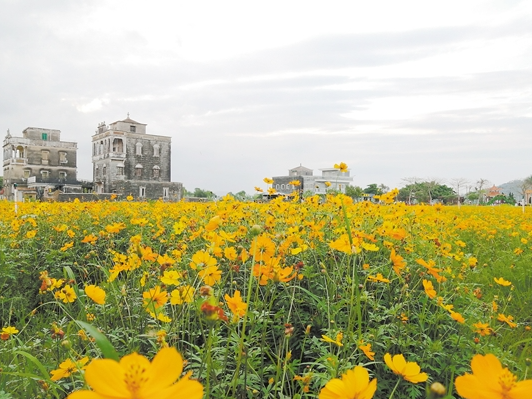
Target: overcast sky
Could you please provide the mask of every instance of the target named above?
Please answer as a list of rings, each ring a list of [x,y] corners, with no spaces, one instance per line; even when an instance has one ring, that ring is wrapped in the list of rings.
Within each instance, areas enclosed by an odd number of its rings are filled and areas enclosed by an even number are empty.
[[[318,171],[343,161],[349,165],[354,185],[364,187],[372,183],[401,187],[405,177],[437,178],[443,181],[464,177],[473,183],[481,178],[500,184],[532,174],[532,1],[396,1],[273,1],[244,1],[0,0],[0,122],[3,138],[8,128],[13,136],[20,136],[26,127],[61,129],[61,140],[78,142],[78,178],[92,179],[91,138],[99,122],[109,123],[129,117],[147,125],[148,133],[172,136],[172,180],[182,182],[189,191],[197,187],[220,193],[244,190],[252,194],[254,186],[264,186],[263,177],[287,175],[288,169],[301,165]]]

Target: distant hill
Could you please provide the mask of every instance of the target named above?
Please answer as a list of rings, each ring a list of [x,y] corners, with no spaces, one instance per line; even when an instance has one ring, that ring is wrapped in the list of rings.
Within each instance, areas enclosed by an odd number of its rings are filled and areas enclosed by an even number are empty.
[[[523,180],[514,180],[503,184],[497,185],[501,190],[503,194],[508,195],[513,192],[514,197],[517,201],[521,200],[523,197],[521,186],[523,182]]]

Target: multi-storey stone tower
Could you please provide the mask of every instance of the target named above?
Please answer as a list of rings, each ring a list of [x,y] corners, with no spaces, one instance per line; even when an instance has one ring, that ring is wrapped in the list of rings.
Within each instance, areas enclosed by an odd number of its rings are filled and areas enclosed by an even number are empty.
[[[60,136],[60,130],[30,127],[23,130],[22,137],[13,137],[8,130],[3,145],[3,172],[6,199],[14,199],[14,184],[17,184],[17,200],[39,197],[45,192],[60,189],[64,192],[79,192],[81,188],[81,183],[77,181],[77,143],[61,141]]]
[[[109,125],[101,123],[92,138],[93,179],[96,193],[113,193],[132,196],[143,199],[161,199],[181,200],[182,183],[171,182],[171,137],[158,135],[147,135],[146,130],[146,124],[140,123],[131,119],[129,115],[125,120],[114,122]]]

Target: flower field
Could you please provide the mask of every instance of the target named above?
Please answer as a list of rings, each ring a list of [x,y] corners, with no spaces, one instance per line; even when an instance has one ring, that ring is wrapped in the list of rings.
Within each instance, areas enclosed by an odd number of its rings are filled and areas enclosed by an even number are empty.
[[[71,398],[269,398],[391,398],[460,397],[455,390],[467,398],[532,398],[532,385],[526,380],[532,356],[532,211],[514,207],[478,207],[408,206],[382,198],[383,205],[356,203],[342,194],[310,197],[303,201],[259,203],[239,202],[230,197],[212,203],[117,202],[21,203],[15,215],[13,203],[0,201],[0,398],[64,398],[73,392]],[[471,385],[492,390],[485,396],[471,396]]]

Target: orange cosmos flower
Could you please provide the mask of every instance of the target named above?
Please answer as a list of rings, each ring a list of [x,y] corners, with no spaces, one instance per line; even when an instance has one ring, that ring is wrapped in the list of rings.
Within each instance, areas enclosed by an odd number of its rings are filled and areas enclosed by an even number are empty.
[[[371,360],[373,361],[374,359],[375,352],[373,352],[371,346],[373,346],[369,343],[365,345],[362,345],[363,342],[362,341],[359,345],[359,349],[363,351],[366,356]]]
[[[393,357],[387,352],[384,357],[385,362],[390,369],[396,374],[400,375],[406,380],[415,384],[417,383],[426,381],[428,377],[427,373],[421,373],[419,365],[415,362],[407,362],[402,354],[394,355]]]
[[[402,270],[406,267],[406,261],[404,261],[403,257],[397,254],[396,255],[395,249],[392,248],[390,256],[390,258],[393,264],[393,268],[396,274],[400,277],[401,275]]]
[[[96,303],[101,305],[105,304],[105,302],[106,292],[101,288],[95,285],[90,285],[86,287],[85,286],[85,291],[86,295]]]
[[[459,313],[458,312],[450,311],[450,315],[452,319],[453,319],[459,323],[464,324],[465,322],[465,320],[463,316]]]
[[[499,314],[497,320],[503,322],[507,323],[510,328],[514,328],[518,326],[517,325],[514,321],[513,323],[513,316],[510,315],[506,316],[503,314]]]
[[[368,372],[363,366],[355,366],[355,368],[346,372],[340,379],[336,378],[329,381],[321,391],[318,398],[321,399],[371,399],[375,393],[377,385],[377,380],[376,378],[370,381]]]
[[[507,368],[503,368],[497,357],[492,354],[482,355],[477,354],[472,359],[471,364],[472,374],[467,374],[457,377],[455,381],[455,388],[459,395],[466,399],[528,399],[532,397],[532,380],[526,380],[517,382],[517,377],[510,372]]]
[[[67,399],[103,399],[107,398],[122,399],[148,399],[152,398],[163,399],[169,399],[177,397],[185,397],[189,399],[201,399],[203,395],[203,387],[199,382],[190,379],[191,372],[179,379],[183,369],[183,359],[174,347],[161,349],[151,362],[143,356],[136,353],[125,356],[118,362],[110,359],[95,359],[86,367],[85,374],[86,383],[94,390],[82,390],[70,394]]]

